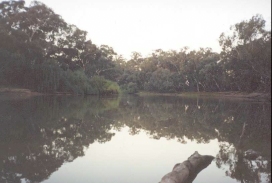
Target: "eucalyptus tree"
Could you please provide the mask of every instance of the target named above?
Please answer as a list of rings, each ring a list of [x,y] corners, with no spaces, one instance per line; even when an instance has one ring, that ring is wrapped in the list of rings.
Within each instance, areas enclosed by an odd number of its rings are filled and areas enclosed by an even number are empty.
[[[119,75],[120,71],[116,66],[118,65],[118,64],[114,62],[114,59],[117,54],[113,49],[113,48],[107,45],[100,45],[102,46],[96,48],[93,57],[89,59],[88,63],[86,63],[86,67],[85,72],[89,77],[100,76],[113,81],[116,81]],[[88,52],[91,54],[92,56],[92,52]],[[87,54],[89,53],[87,52],[86,52]]]
[[[227,36],[223,33],[221,34],[219,42],[222,48],[221,56],[226,75],[229,79],[230,88],[242,91],[250,91],[248,92],[257,91],[271,91],[271,30],[269,31],[265,29],[265,21],[261,15],[256,15],[249,20],[238,23],[231,27],[232,35]]]
[[[0,17],[2,24],[1,28],[3,32],[8,32],[10,39],[14,38],[16,42],[12,43],[18,45],[16,50],[10,50],[11,52],[15,51],[23,55],[33,64],[38,63],[43,63],[45,57],[55,44],[56,37],[60,37],[63,32],[63,30],[67,27],[67,23],[58,15],[54,13],[52,9],[48,8],[45,4],[35,1],[28,7],[25,6],[25,1],[3,1],[0,5],[1,12]]]
[[[118,84],[120,85],[124,92],[129,93],[135,93],[139,91],[139,90],[143,90],[146,77],[145,76],[145,68],[144,66],[145,60],[140,53],[136,52],[132,52],[131,57],[130,59],[122,63],[121,62],[123,71],[118,79]]]
[[[171,72],[167,69],[160,68],[153,72],[152,74],[148,82],[148,83],[145,84],[145,89],[151,91],[155,91],[164,93],[167,92],[175,92],[175,89],[173,81],[171,76]]]
[[[115,64],[113,62],[113,57],[115,53],[111,47],[104,45],[98,47],[93,44],[91,40],[87,39],[87,31],[81,30],[77,26],[66,23],[61,16],[57,14],[51,9],[41,2],[34,1],[28,6],[25,5],[25,1],[17,1],[11,0],[9,1],[4,1],[0,3],[0,52],[3,53],[0,57],[0,61],[4,69],[0,69],[1,74],[6,80],[9,85],[17,85],[43,92],[67,91],[70,92],[82,93],[90,90],[91,86],[89,78],[93,76],[101,76],[113,80],[117,78],[116,70],[114,71]]]

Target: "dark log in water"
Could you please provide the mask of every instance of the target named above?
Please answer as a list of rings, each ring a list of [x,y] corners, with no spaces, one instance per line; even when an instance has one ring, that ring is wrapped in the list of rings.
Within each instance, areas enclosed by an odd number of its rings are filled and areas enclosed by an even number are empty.
[[[200,155],[197,151],[189,157],[188,160],[185,161],[181,163],[176,164],[171,172],[165,175],[162,179],[160,183],[192,183],[192,182],[196,177],[198,173],[207,167],[211,163],[214,158],[213,156],[205,155]]]

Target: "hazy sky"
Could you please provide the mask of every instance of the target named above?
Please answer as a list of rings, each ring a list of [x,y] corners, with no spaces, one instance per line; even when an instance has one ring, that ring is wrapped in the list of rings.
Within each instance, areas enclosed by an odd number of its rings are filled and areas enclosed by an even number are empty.
[[[197,49],[200,47],[210,47],[215,51],[221,51],[217,40],[222,32],[227,32],[230,26],[241,21],[250,19],[253,15],[260,14],[267,20],[267,25],[271,27],[271,0],[67,0],[40,0],[54,10],[58,14],[59,14],[69,23],[74,24],[81,29],[88,31],[88,37],[97,45],[105,44],[113,47],[116,52],[122,55],[128,59],[133,51],[140,52],[144,56],[156,49],[170,50],[171,49],[178,50],[186,45],[191,49]],[[25,1],[30,2],[30,0]]]

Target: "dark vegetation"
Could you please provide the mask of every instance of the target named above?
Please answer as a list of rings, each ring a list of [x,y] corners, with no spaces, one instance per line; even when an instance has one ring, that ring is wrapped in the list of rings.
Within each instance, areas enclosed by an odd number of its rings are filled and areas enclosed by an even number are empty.
[[[42,3],[38,2],[34,2],[27,8],[24,1],[2,1],[0,4],[0,75],[2,85],[15,86],[26,88],[41,92],[70,92],[78,94],[90,94],[113,93],[119,92],[119,86],[113,82],[117,72],[114,68],[113,58],[114,52],[112,48],[105,45],[98,47],[86,38],[87,32],[79,29],[74,25],[70,25],[65,22],[62,17],[56,14],[52,10]]]
[[[209,48],[202,48],[196,51],[190,51],[186,46],[178,51],[172,50],[168,51],[156,50],[150,55],[143,58],[140,53],[134,52],[130,60],[125,60],[121,55],[117,55],[111,47],[106,45],[97,46],[87,39],[87,32],[67,23],[51,9],[41,2],[34,1],[28,8],[23,1],[1,1],[0,6],[0,85],[26,88],[36,91],[49,93],[60,92],[67,92],[79,94],[110,94],[119,92],[119,86],[124,92],[133,93],[140,91],[148,91],[164,93],[189,92],[197,92],[201,91],[208,92],[230,91],[251,92],[265,92],[270,93],[271,89],[271,31],[265,30],[265,20],[259,15],[254,16],[249,20],[238,23],[231,27],[230,35],[220,34],[219,43],[222,48],[222,53],[215,53]]]
[[[40,96],[42,97],[33,97],[28,100],[5,100],[0,102],[0,150],[0,182],[20,183],[22,178],[29,182],[42,182],[66,162],[71,162],[79,157],[84,156],[85,149],[95,142],[104,143],[110,141],[114,135],[113,130],[120,130],[124,127],[128,127],[131,135],[136,135],[141,132],[145,132],[150,138],[157,139],[163,138],[176,140],[181,143],[186,143],[192,141],[199,143],[208,143],[212,140],[218,139],[220,150],[215,158],[217,167],[226,170],[226,175],[241,182],[259,182],[259,175],[264,174],[268,176],[267,182],[271,182],[271,107],[270,103],[241,102],[218,99],[196,99],[173,97],[142,97],[132,96],[116,98],[80,97]],[[249,149],[253,149],[259,152],[263,159],[256,161],[257,165],[252,165],[250,161],[242,158],[239,151],[244,152]],[[238,142],[243,132],[242,146]],[[246,122],[245,129],[242,128]]]

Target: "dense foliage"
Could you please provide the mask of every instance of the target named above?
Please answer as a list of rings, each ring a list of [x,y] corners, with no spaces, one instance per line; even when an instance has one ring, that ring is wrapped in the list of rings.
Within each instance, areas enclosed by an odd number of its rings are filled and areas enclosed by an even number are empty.
[[[103,72],[106,70],[114,70],[115,65],[112,62],[112,55],[115,54],[111,47],[105,46],[98,47],[86,38],[87,32],[79,29],[74,25],[70,25],[65,22],[62,17],[56,14],[49,8],[45,4],[35,1],[27,8],[24,1],[2,1],[0,5],[0,73],[2,85],[16,86],[23,87],[42,92],[71,92],[79,94],[97,94],[101,92],[105,93],[107,91],[113,93],[119,91],[119,87],[112,91],[108,91],[108,87],[112,87],[117,84],[106,79],[111,79],[108,73]],[[103,85],[103,91],[95,85],[99,80],[101,83],[106,83],[107,87]],[[99,79],[93,79],[93,76],[100,77]]]
[[[124,92],[133,93],[140,91],[149,91],[166,93],[181,92],[196,92],[203,91],[207,92],[230,91],[257,92],[271,92],[271,31],[265,30],[265,20],[259,15],[253,16],[250,20],[241,22],[231,27],[231,34],[227,35],[222,33],[218,40],[222,48],[222,53],[213,52],[211,48],[202,48],[196,51],[185,47],[178,51],[173,50],[165,51],[160,49],[156,50],[150,55],[143,58],[140,53],[134,52],[129,60],[124,59],[121,55],[117,55],[112,48],[106,45],[97,46],[87,39],[87,32],[67,23],[51,9],[41,2],[34,1],[28,8],[23,1],[1,1],[0,7],[0,85],[18,86],[42,92],[71,92],[81,94],[106,94],[119,92],[118,84]]]
[[[194,92],[205,91],[209,92],[228,91],[257,92],[271,92],[271,31],[265,30],[265,22],[259,14],[253,17],[248,21],[243,21],[231,27],[231,35],[226,36],[223,32],[218,40],[222,48],[221,54],[213,52],[211,48],[202,48],[197,51],[189,51],[187,47],[177,51],[172,50],[166,51],[159,49],[153,52],[151,56],[144,58],[138,53],[134,53],[129,61],[125,64],[125,70],[119,81],[119,84],[127,86],[132,83],[136,84],[136,88],[143,90],[161,92],[185,92],[183,91]]]

